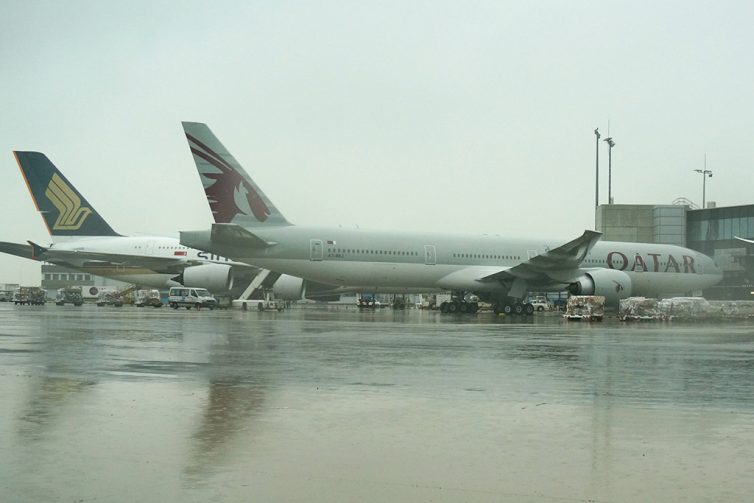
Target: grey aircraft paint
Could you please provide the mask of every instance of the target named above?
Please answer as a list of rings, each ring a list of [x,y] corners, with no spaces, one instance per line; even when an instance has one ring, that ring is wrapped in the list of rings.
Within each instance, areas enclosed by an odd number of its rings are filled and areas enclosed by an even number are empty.
[[[181,232],[181,243],[275,271],[337,286],[374,291],[402,292],[409,291],[451,290],[471,292],[493,302],[505,302],[506,297],[523,298],[528,291],[560,291],[568,289],[575,293],[604,295],[611,301],[634,295],[693,292],[717,283],[721,278],[721,271],[710,258],[696,251],[672,245],[619,242],[599,242],[600,233],[589,231],[564,245],[549,239],[513,239],[502,236],[475,236],[462,234],[393,232],[291,225],[205,124],[183,122],[183,126],[209,203],[216,221],[211,230]]]

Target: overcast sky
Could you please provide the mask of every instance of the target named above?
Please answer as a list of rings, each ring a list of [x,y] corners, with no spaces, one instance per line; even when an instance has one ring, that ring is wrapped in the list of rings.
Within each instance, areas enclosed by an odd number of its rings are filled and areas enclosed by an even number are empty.
[[[50,241],[12,156],[12,149],[44,151],[119,233],[177,236],[179,230],[207,228],[212,220],[179,121],[205,121],[292,223],[329,224],[367,228],[463,231],[572,238],[594,225],[595,127],[613,136],[613,194],[616,203],[668,204],[681,195],[701,204],[702,178],[691,170],[703,167],[705,153],[715,176],[707,181],[707,197],[722,206],[753,203],[754,153],[754,67],[752,63],[754,3],[746,1],[672,2],[485,1],[265,2],[61,2],[7,1],[0,2],[0,241]],[[3,255],[0,259],[0,282],[39,283],[39,264]],[[607,200],[607,147],[601,144],[601,203]]]

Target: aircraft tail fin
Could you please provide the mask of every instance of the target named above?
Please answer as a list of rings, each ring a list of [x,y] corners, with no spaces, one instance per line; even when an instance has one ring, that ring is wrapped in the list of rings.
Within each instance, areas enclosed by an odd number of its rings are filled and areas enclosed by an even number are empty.
[[[183,122],[183,128],[206,194],[207,199],[215,222],[219,224],[228,223],[236,224],[247,228],[254,227],[267,227],[291,225],[212,132],[205,123]]]
[[[119,236],[44,154],[37,152],[13,151],[18,164],[36,207],[42,216],[53,241],[59,238],[78,236]]]

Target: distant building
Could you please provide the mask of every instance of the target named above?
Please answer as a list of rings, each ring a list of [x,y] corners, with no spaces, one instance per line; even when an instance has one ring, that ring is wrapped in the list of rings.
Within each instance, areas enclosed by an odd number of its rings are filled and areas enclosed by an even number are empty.
[[[104,287],[111,289],[114,288],[125,288],[129,284],[123,282],[89,274],[55,265],[43,263],[41,267],[42,278],[41,287],[47,291],[48,297],[54,298],[59,288],[71,286],[81,286],[85,297],[93,297],[98,294],[98,290]]]
[[[723,271],[724,277],[720,284],[705,291],[705,297],[712,299],[743,299],[754,300],[754,245],[735,239],[735,236],[754,240],[754,204],[745,206],[719,207],[687,211],[687,238],[688,246],[713,258]]]
[[[686,214],[688,210],[688,206],[672,205],[638,205],[614,204],[598,206],[596,218],[596,229],[604,234],[602,240],[670,244],[681,246],[686,246]]]

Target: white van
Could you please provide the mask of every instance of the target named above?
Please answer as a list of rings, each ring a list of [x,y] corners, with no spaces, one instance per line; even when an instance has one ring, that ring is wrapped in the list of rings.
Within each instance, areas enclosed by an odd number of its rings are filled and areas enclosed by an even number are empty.
[[[208,290],[202,288],[180,287],[171,287],[169,292],[168,305],[175,309],[182,307],[189,309],[193,307],[198,309],[204,307],[211,309],[217,308],[217,301]]]

